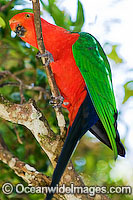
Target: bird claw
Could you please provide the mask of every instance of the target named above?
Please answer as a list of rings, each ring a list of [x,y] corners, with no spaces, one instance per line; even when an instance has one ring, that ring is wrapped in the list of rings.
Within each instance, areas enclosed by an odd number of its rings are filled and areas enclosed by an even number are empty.
[[[39,50],[38,53],[37,52],[36,57],[41,58],[39,57],[44,57],[45,59],[45,66],[48,66],[51,62],[55,62],[54,61],[52,54],[48,51],[46,49],[44,54],[39,53],[41,52]]]
[[[49,102],[50,105],[53,105],[53,108],[60,108],[62,106],[64,99],[62,96],[58,96],[58,97],[51,96],[51,100]]]

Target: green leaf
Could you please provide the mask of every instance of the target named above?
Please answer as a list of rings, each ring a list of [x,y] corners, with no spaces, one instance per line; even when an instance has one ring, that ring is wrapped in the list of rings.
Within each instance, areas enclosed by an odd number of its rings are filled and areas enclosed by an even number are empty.
[[[124,85],[125,94],[124,99],[122,103],[124,104],[132,95],[133,97],[133,81],[131,81],[133,80],[129,81],[125,84]]]
[[[43,7],[43,9],[47,11],[48,13],[49,9],[49,6],[46,5],[43,1],[44,0],[40,0],[41,3]]]
[[[112,51],[107,55],[110,59],[114,60],[116,64],[122,63],[123,62],[122,58],[120,58],[117,52],[117,49],[118,45],[112,45]]]
[[[0,28],[3,28],[3,30],[6,26],[6,24],[2,17],[0,17]]]
[[[84,23],[84,12],[83,7],[80,1],[78,0],[78,5],[77,16],[76,20],[73,24],[73,26],[75,26],[74,30],[72,31],[76,31],[80,32],[82,27]]]
[[[44,9],[45,10],[52,16],[54,20],[56,25],[60,26],[68,30],[74,31],[78,32],[82,30],[81,29],[84,23],[84,14],[83,7],[80,1],[78,0],[78,5],[76,21],[74,23],[71,19],[71,16],[67,13],[66,12],[61,10],[57,7],[56,2],[55,0],[49,0],[49,5],[47,5],[41,0],[40,0],[42,5]]]
[[[66,28],[68,27],[65,27],[65,19],[64,12],[59,9],[56,5],[55,1],[53,0],[49,0],[49,6],[48,10],[51,15],[53,18],[56,24],[56,25]]]

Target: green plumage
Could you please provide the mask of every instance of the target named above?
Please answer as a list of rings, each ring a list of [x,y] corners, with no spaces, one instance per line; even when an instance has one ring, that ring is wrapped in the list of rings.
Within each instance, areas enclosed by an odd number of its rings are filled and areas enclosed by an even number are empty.
[[[115,115],[117,112],[115,99],[113,90],[112,81],[112,77],[109,63],[105,54],[102,48],[97,40],[91,35],[87,33],[86,33],[81,32],[79,38],[76,42],[72,47],[73,54],[77,65],[84,79],[89,93],[94,106],[99,118],[101,121],[106,131],[112,147],[114,153],[116,159],[118,154],[117,152],[117,148],[115,138],[116,138],[115,121]]]

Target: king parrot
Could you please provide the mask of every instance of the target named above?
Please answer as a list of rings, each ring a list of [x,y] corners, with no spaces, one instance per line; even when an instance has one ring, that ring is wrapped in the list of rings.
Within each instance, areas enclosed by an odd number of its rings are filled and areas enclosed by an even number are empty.
[[[95,37],[88,33],[83,32],[77,33],[71,32],[63,28],[49,23],[41,18],[43,40],[44,40],[45,47],[52,55],[54,60],[50,64],[57,85],[61,95],[64,99],[62,106],[66,108],[69,112],[69,130],[56,166],[53,174],[51,186],[54,187],[58,184],[70,158],[79,140],[88,130],[111,149],[113,150],[115,158],[119,155],[125,157],[125,150],[120,140],[120,137],[117,128],[117,112],[112,83],[112,78],[110,66],[106,56],[101,46]],[[10,21],[9,21],[11,29],[16,32],[19,37],[26,42],[35,47],[38,48],[34,23],[34,13],[20,13],[12,17]],[[46,199],[49,200],[53,197],[53,193],[48,193]]]

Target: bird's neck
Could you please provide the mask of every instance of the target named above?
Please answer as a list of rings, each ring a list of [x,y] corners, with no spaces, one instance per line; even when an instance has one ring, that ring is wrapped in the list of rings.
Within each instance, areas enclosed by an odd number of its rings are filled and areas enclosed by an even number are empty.
[[[44,43],[47,50],[53,55],[55,61],[56,60],[57,60],[65,49],[70,48],[71,48],[74,43],[76,42],[79,37],[79,34],[77,33],[72,33],[68,31],[61,27],[51,24],[46,21],[42,19],[42,31]]]

